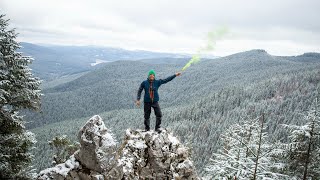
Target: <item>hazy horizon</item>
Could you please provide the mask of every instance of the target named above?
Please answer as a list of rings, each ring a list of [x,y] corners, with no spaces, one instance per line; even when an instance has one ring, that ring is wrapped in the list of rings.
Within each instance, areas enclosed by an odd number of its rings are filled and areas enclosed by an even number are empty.
[[[231,1],[211,1],[207,0],[193,1],[148,1],[144,0],[134,1],[88,1],[84,0],[58,1],[29,0],[27,6],[18,0],[1,0],[0,5],[0,12],[10,19],[10,27],[15,28],[19,34],[18,41],[40,44],[71,45],[88,45],[121,48],[131,50],[143,50],[159,52],[182,53],[193,54],[206,43],[206,36],[208,32],[220,27],[227,27],[229,32],[224,38],[217,42],[216,46],[212,53],[213,55],[224,56],[253,49],[263,49],[273,55],[298,55],[307,52],[320,52],[320,23],[316,20],[320,17],[320,13],[316,8],[320,6],[320,2],[315,0],[305,1],[295,0],[273,1],[248,0],[239,2]]]

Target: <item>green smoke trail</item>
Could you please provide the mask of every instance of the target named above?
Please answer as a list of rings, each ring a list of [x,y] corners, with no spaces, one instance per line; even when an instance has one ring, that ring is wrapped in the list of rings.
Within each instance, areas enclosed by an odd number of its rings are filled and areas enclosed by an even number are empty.
[[[200,53],[196,53],[198,54],[193,55],[191,59],[189,61],[182,69],[182,71],[186,70],[187,68],[191,66],[191,64],[192,64],[196,63],[200,61]]]
[[[193,64],[194,64],[200,61],[201,57],[201,53],[202,54],[205,52],[211,51],[215,49],[216,43],[219,40],[225,35],[229,32],[228,31],[227,27],[220,27],[215,30],[208,32],[207,37],[207,42],[206,46],[199,49],[196,54],[194,54],[187,64],[182,68],[182,71],[186,70],[189,67]]]

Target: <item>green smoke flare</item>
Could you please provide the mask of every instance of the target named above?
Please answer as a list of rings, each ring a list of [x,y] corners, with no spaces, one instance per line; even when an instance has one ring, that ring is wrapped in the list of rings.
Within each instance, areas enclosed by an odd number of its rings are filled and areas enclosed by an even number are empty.
[[[182,69],[182,71],[186,70],[187,68],[191,66],[191,64],[192,64],[196,63],[200,61],[200,53],[196,53],[198,54],[193,55],[191,59],[189,61]]]
[[[193,64],[194,64],[200,61],[201,54],[202,54],[205,52],[211,51],[215,49],[216,43],[219,40],[225,35],[228,33],[228,29],[225,27],[221,27],[217,29],[212,31],[208,32],[207,37],[207,42],[206,46],[199,49],[196,54],[192,56],[192,57],[189,61],[182,69],[182,71],[186,70],[189,67]]]

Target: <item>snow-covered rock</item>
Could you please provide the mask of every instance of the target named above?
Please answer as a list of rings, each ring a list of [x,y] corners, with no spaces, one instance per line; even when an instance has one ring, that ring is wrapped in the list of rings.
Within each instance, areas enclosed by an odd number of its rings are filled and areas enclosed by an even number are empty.
[[[76,159],[81,162],[82,165],[89,169],[94,170],[98,172],[103,172],[110,169],[109,168],[113,166],[115,162],[116,142],[113,137],[111,133],[107,129],[103,121],[99,115],[95,115],[81,128],[78,134],[78,139],[80,143],[80,151],[75,154]]]
[[[122,165],[123,169],[123,178],[126,179],[198,179],[194,166],[189,157],[189,150],[180,143],[176,137],[164,130],[159,134],[154,131],[145,132],[141,130],[132,130],[128,129],[126,132],[125,141],[123,142],[120,156],[118,163]]]
[[[65,163],[59,164],[52,168],[49,168],[42,171],[40,173],[37,178],[42,180],[49,179],[58,179],[56,180],[70,179],[70,177],[68,178],[67,176],[73,176],[69,173],[74,169],[75,169],[79,168],[79,162],[75,160],[74,155],[72,155]]]
[[[193,164],[189,157],[190,151],[180,143],[178,139],[164,129],[160,134],[154,131],[145,132],[141,130],[135,130],[127,129],[125,135],[124,142],[117,147],[116,141],[105,126],[100,116],[95,115],[79,130],[78,138],[81,145],[80,149],[73,154],[66,162],[40,172],[37,179],[78,179],[101,180],[134,179],[199,179],[197,175]]]

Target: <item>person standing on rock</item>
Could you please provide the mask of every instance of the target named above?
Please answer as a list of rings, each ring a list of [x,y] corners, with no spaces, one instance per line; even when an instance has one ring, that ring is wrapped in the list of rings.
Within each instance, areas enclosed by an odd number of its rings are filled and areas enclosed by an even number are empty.
[[[154,70],[150,70],[148,74],[148,79],[142,82],[139,88],[137,96],[136,105],[140,107],[140,104],[141,94],[143,90],[145,91],[144,98],[144,120],[145,130],[148,131],[150,130],[150,121],[151,107],[153,108],[156,116],[156,123],[155,130],[159,133],[161,132],[160,128],[162,115],[160,107],[158,103],[159,99],[158,89],[161,85],[166,83],[170,81],[176,77],[176,76],[180,76],[182,74],[180,72],[173,74],[175,75],[170,76],[165,79],[158,79],[160,80],[155,79],[155,72]]]

